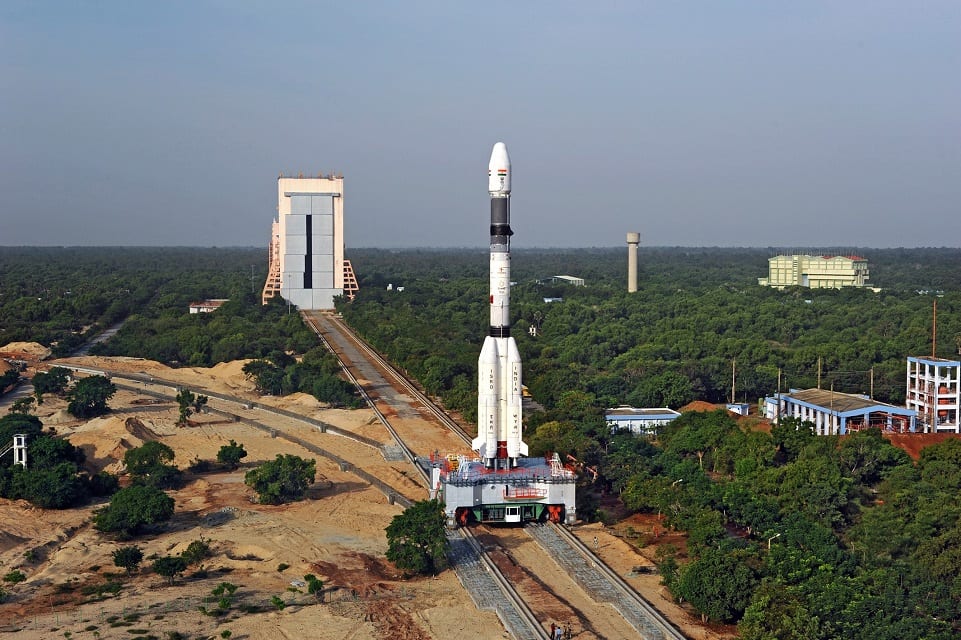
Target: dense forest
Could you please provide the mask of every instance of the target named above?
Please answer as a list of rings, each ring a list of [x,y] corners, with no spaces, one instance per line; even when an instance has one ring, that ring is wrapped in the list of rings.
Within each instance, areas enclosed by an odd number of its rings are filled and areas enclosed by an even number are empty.
[[[939,302],[938,356],[953,356],[961,346],[961,251],[944,249],[858,250],[868,258],[874,285],[883,290],[816,290],[793,288],[783,291],[757,286],[773,249],[642,249],[638,293],[627,294],[625,250],[523,251],[514,253],[511,301],[515,336],[524,361],[525,381],[537,401],[553,407],[562,393],[575,389],[594,395],[598,405],[681,406],[696,398],[717,403],[731,398],[733,368],[736,401],[754,402],[775,392],[780,369],[783,389],[815,387],[820,361],[822,386],[846,392],[871,393],[882,400],[903,403],[906,355],[931,354],[932,303]],[[475,360],[487,328],[487,255],[484,251],[387,253],[355,250],[350,254],[363,286],[355,302],[339,306],[346,319],[376,346],[454,408],[472,417]],[[585,278],[584,288],[537,282],[557,273]],[[544,298],[562,298],[561,302],[544,302]]]
[[[186,312],[188,303],[197,299],[231,297],[235,292],[259,290],[266,273],[266,251],[255,249],[112,247],[0,247],[0,344],[18,341],[30,341],[52,346],[56,355],[66,355],[83,343],[84,337],[93,335],[133,314],[149,309],[159,312],[178,310]]]

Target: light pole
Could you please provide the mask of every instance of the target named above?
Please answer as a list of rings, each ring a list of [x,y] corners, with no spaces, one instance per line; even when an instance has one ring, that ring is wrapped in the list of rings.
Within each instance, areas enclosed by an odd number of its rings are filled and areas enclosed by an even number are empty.
[[[769,538],[768,539],[767,543],[767,547],[769,551],[771,550],[771,546],[772,540],[777,538],[781,536],[781,535],[782,534],[778,533],[773,536]]]

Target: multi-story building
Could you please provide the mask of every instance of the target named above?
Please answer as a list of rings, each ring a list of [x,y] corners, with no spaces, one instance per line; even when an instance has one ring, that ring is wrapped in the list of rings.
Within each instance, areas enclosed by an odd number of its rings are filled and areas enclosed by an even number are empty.
[[[799,286],[815,288],[866,287],[869,275],[868,264],[865,258],[857,256],[789,255],[779,255],[769,259],[769,277],[757,279],[760,285],[781,288],[789,286]]]
[[[870,399],[866,396],[842,393],[823,389],[803,390],[792,390],[786,394],[765,398],[765,413],[767,418],[776,423],[781,417],[790,417],[813,423],[816,435],[841,435],[869,428],[878,428],[884,431],[900,433],[917,431],[916,411]]]
[[[357,287],[349,262],[344,260],[343,176],[328,175],[311,178],[282,176],[278,178],[278,218],[273,227],[268,276],[263,293],[263,303],[278,293],[286,300],[300,309],[334,309],[334,297],[345,293],[345,280],[352,293]]]
[[[920,428],[927,433],[947,432],[952,433],[961,433],[961,422],[959,422],[959,409],[961,409],[961,385],[959,379],[961,372],[961,361],[932,357],[907,357],[907,365],[906,406],[916,411]]]

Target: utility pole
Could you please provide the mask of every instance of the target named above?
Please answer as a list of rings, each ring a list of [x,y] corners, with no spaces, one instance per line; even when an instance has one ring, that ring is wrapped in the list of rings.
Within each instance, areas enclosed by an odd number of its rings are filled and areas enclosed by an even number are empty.
[[[777,385],[776,398],[776,404],[775,421],[778,425],[779,423],[781,407],[780,403],[781,381],[782,370],[779,366],[778,371]]]
[[[735,392],[736,370],[736,359],[732,359],[732,381],[731,400],[731,404],[735,404]]]

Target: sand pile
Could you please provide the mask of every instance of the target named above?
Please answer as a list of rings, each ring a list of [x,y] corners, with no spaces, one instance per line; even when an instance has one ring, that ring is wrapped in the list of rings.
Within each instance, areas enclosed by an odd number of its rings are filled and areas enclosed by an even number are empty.
[[[141,446],[144,442],[158,439],[157,434],[140,419],[133,417],[108,416],[94,419],[78,427],[68,436],[69,442],[83,450],[86,456],[86,467],[93,472],[105,470],[111,473],[120,473],[123,469],[122,459],[126,451]]]
[[[36,342],[12,342],[0,347],[0,353],[7,357],[15,357],[42,360],[48,358],[52,353],[50,349]]]

